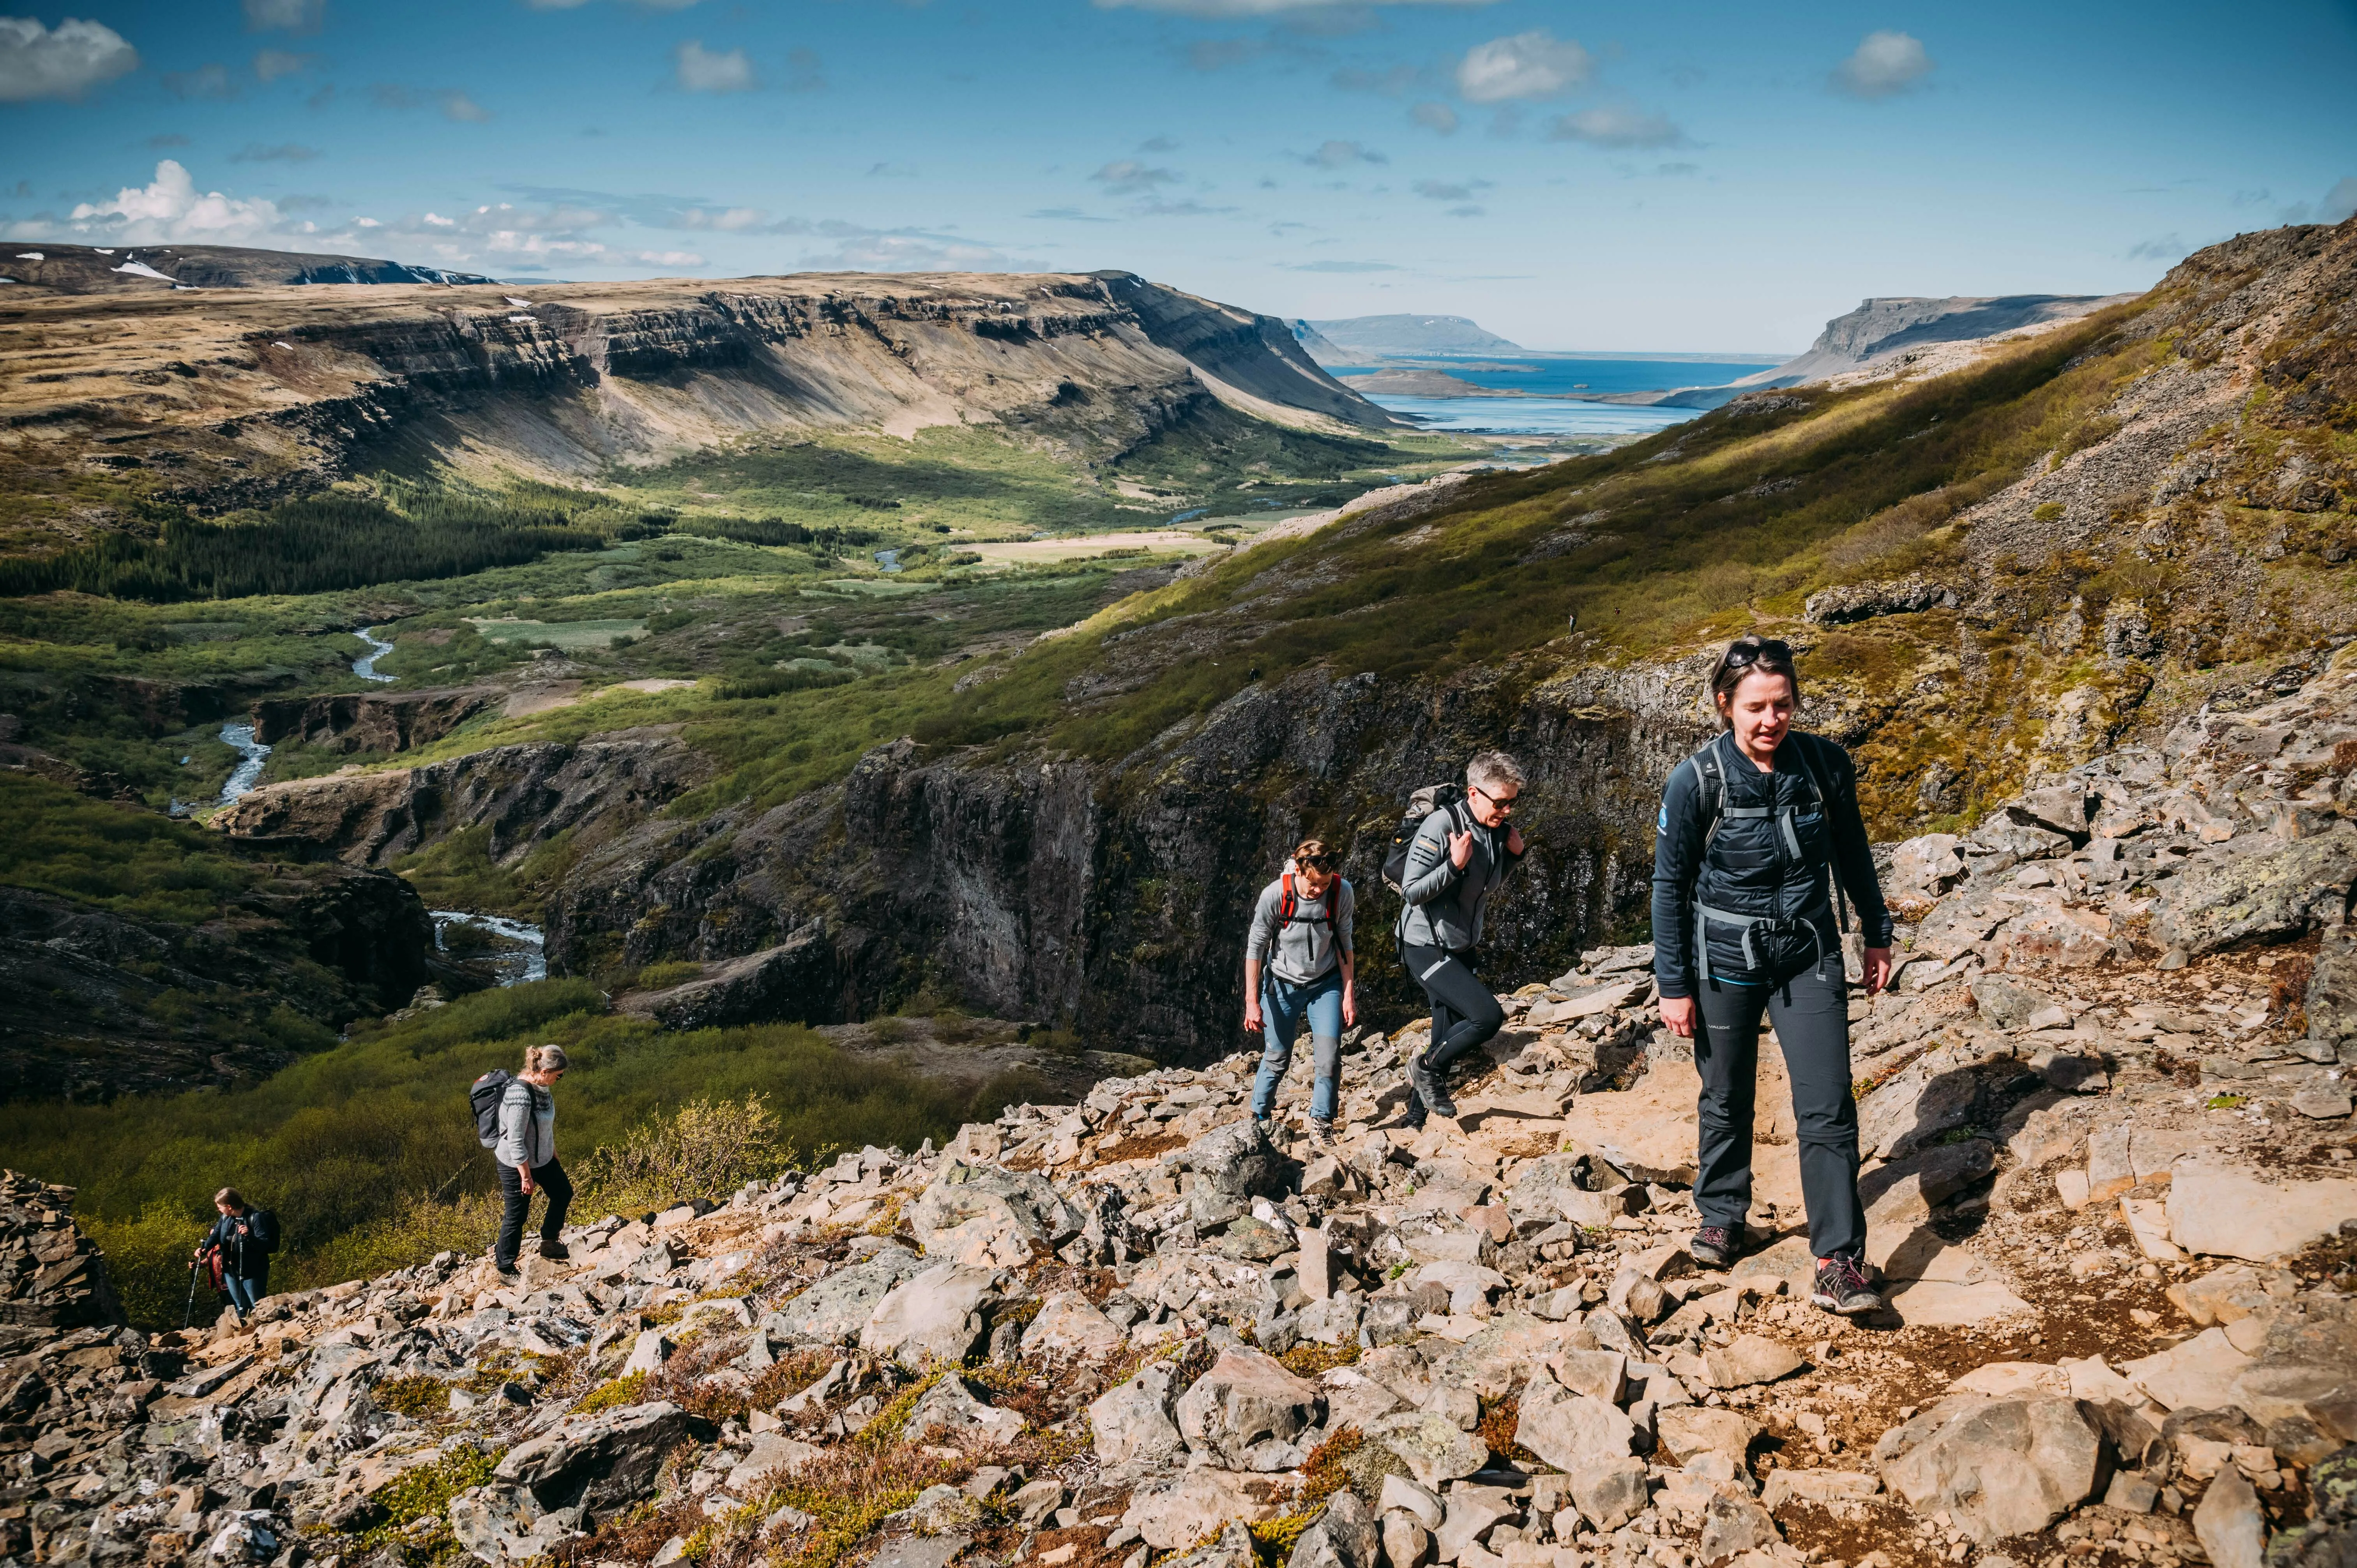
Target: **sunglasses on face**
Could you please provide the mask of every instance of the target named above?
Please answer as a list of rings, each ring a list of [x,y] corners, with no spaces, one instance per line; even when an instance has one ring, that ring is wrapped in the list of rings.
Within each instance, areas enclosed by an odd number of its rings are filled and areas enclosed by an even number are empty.
[[[1514,810],[1519,796],[1511,796],[1500,797],[1480,786],[1471,786],[1473,789],[1491,801],[1492,805],[1501,811],[1510,812]]]
[[[1757,641],[1739,642],[1731,646],[1725,656],[1725,663],[1727,668],[1743,668],[1758,662],[1790,663],[1793,654],[1788,643],[1779,639],[1761,639]]]

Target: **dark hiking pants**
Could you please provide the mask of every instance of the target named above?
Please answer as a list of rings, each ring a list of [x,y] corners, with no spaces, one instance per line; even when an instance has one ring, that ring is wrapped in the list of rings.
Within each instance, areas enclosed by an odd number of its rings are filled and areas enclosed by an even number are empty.
[[[1752,1141],[1760,1034],[1763,1012],[1772,1019],[1792,1082],[1803,1187],[1814,1257],[1862,1253],[1867,1231],[1857,1184],[1860,1160],[1857,1108],[1851,1094],[1846,982],[1837,958],[1828,958],[1775,987],[1706,982],[1696,991],[1701,1026],[1695,1038],[1695,1058],[1702,1086],[1698,1101],[1699,1155],[1694,1198],[1705,1225],[1742,1226],[1750,1205]]]
[[[1404,944],[1401,950],[1410,974],[1425,991],[1431,1004],[1432,1036],[1423,1059],[1428,1070],[1440,1073],[1452,1062],[1493,1037],[1503,1026],[1506,1017],[1495,995],[1470,968],[1471,950],[1458,952],[1437,947]]]
[[[495,1260],[500,1267],[513,1266],[518,1256],[532,1198],[522,1191],[521,1176],[513,1165],[501,1165],[499,1171],[505,1208],[495,1249]],[[560,1163],[554,1158],[532,1171],[535,1187],[547,1195],[547,1206],[540,1231],[544,1243],[558,1241],[574,1192]]]

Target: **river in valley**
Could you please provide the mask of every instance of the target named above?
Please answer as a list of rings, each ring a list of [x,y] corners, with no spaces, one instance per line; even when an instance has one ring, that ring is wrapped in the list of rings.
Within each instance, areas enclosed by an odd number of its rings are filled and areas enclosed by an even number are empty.
[[[220,734],[221,740],[240,752],[242,758],[226,780],[218,798],[218,804],[227,806],[253,789],[274,748],[256,740],[254,724],[242,721],[224,724]]]
[[[391,683],[396,677],[377,672],[375,666],[378,660],[393,650],[393,641],[380,639],[379,634],[383,628],[355,628],[353,634],[369,646],[369,652],[353,660],[352,668],[354,674],[366,681],[382,683]]]
[[[500,987],[545,979],[548,973],[541,926],[500,916],[457,910],[434,910],[429,912],[434,922],[436,950],[495,975]]]

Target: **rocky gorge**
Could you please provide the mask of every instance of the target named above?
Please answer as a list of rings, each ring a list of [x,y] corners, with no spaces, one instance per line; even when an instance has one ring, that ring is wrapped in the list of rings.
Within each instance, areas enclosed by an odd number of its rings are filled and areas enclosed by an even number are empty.
[[[1018,1105],[937,1147],[852,1149],[813,1169],[658,1213],[587,1218],[512,1283],[456,1251],[182,1332],[124,1328],[64,1190],[10,1174],[0,1194],[7,1371],[0,1545],[23,1561],[99,1563],[877,1564],[1542,1568],[2052,1568],[2151,1564],[2326,1568],[2357,1554],[2357,949],[2349,915],[2357,872],[2357,645],[2345,644],[2255,703],[2204,706],[2150,745],[2105,749],[2000,804],[1971,833],[1925,833],[1888,847],[1902,963],[1889,991],[1851,1000],[1871,1260],[1889,1283],[1889,1310],[1852,1322],[1811,1308],[1789,1101],[1774,1053],[1763,1052],[1752,1250],[1723,1275],[1688,1262],[1697,1080],[1689,1049],[1654,1025],[1649,947],[1602,947],[1505,998],[1512,1022],[1466,1075],[1457,1118],[1404,1128],[1399,1066],[1424,1026],[1351,1034],[1337,1141],[1307,1136],[1307,1082],[1286,1084],[1273,1137],[1248,1120],[1249,1057],[1100,1081],[1075,1105]]]

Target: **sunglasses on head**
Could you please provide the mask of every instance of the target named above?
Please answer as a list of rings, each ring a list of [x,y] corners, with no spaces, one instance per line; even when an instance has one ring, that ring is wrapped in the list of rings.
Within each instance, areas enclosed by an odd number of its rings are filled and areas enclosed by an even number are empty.
[[[1727,668],[1742,668],[1757,662],[1791,663],[1793,654],[1788,643],[1780,639],[1759,639],[1736,642],[1727,649],[1724,661]]]
[[[1332,854],[1326,854],[1300,858],[1297,863],[1300,866],[1326,871],[1332,871],[1338,864],[1338,857]]]

